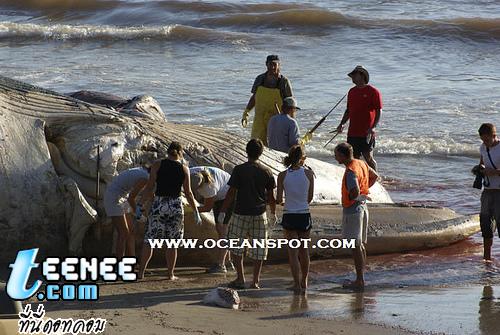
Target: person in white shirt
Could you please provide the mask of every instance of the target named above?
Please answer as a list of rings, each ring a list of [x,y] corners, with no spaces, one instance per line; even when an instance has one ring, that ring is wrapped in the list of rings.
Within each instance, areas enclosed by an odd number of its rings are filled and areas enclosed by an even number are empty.
[[[288,155],[284,160],[284,164],[288,169],[278,174],[277,193],[277,204],[283,204],[283,192],[285,196],[283,215],[281,224],[284,230],[284,237],[289,240],[292,239],[309,239],[312,225],[309,204],[312,201],[314,193],[314,174],[312,170],[304,168],[305,154],[303,147],[300,145],[295,145],[290,148]],[[289,260],[294,283],[292,290],[297,293],[303,292],[307,289],[309,268],[310,261],[308,248],[304,245],[299,248],[288,248]]]
[[[125,256],[135,256],[135,240],[133,222],[133,217],[129,210],[136,211],[136,198],[139,193],[145,186],[149,178],[149,173],[147,169],[142,167],[138,167],[122,171],[119,175],[117,175],[107,187],[104,197],[104,205],[107,216],[111,218],[113,226],[117,229],[118,235],[115,251],[115,256],[119,258]]]
[[[483,257],[485,261],[491,262],[491,250],[493,242],[493,237],[494,233],[493,229],[495,221],[500,236],[500,141],[497,135],[495,126],[490,123],[485,123],[480,126],[478,132],[483,143],[480,147],[481,158],[479,167],[480,171],[484,177],[483,181],[484,189],[481,196],[481,202],[480,223],[484,244],[484,253]]]
[[[192,191],[195,196],[203,202],[203,206],[198,208],[200,213],[213,211],[216,224],[216,228],[219,239],[223,239],[227,238],[228,226],[234,204],[228,210],[222,222],[219,222],[219,214],[229,188],[228,182],[231,176],[230,174],[223,170],[215,167],[200,166],[190,168],[191,184]],[[212,273],[227,273],[226,258],[229,266],[234,271],[234,266],[230,260],[230,256],[227,249],[220,249],[218,263],[211,267],[207,272]]]

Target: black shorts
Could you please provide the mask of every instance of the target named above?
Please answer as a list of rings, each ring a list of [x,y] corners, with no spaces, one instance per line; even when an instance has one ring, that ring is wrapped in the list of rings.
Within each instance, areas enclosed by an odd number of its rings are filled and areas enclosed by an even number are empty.
[[[362,153],[365,152],[371,152],[375,146],[375,138],[372,138],[370,142],[367,141],[367,137],[352,137],[348,136],[347,138],[347,142],[353,147],[354,157],[356,158],[360,158]]]
[[[494,189],[487,189],[482,191],[481,200],[480,225],[483,238],[493,238],[495,226],[495,223],[500,237],[500,190]]]
[[[305,232],[310,230],[312,226],[312,222],[310,213],[301,214],[297,214],[285,213],[283,215],[281,224],[284,229],[289,230],[300,231]]]

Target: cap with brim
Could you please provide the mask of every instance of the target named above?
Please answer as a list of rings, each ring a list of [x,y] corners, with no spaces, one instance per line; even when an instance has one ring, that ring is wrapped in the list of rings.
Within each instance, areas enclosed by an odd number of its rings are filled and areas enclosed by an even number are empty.
[[[352,78],[355,73],[357,72],[361,73],[365,76],[366,80],[366,83],[370,82],[369,81],[369,74],[366,68],[361,65],[357,65],[349,74],[348,72],[348,76]]]
[[[266,63],[275,62],[280,62],[279,56],[277,55],[268,55],[266,59]]]
[[[298,110],[302,109],[297,106],[297,102],[295,98],[291,97],[286,97],[288,98],[283,99],[283,108],[289,107],[287,108],[294,108]]]

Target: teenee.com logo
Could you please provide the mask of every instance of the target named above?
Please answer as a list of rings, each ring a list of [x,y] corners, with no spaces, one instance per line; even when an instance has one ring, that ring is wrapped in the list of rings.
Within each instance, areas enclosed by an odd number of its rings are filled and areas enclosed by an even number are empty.
[[[125,257],[121,259],[110,257],[99,260],[95,258],[81,258],[73,257],[63,258],[53,257],[47,258],[42,262],[41,273],[44,278],[35,280],[31,286],[27,287],[32,269],[38,268],[40,264],[35,262],[39,249],[32,249],[19,251],[14,263],[10,264],[11,272],[7,285],[6,292],[11,299],[18,300],[27,300],[35,295],[39,301],[97,301],[99,297],[98,279],[104,282],[129,281],[136,281],[137,277],[132,268],[137,262],[136,257]],[[41,288],[45,281],[45,289]]]
[[[28,287],[32,270],[40,266],[36,259],[39,249],[19,250],[14,263],[10,264],[11,272],[7,283],[6,292],[11,299],[19,301],[27,300],[36,295],[37,301],[95,301],[99,299],[99,289],[98,282],[137,281],[133,268],[137,261],[135,257],[125,257],[121,259],[109,257],[103,259],[70,257],[64,258],[53,257],[47,258],[41,263],[41,274],[42,278],[38,278]],[[46,317],[44,305],[40,304],[33,310],[31,304],[27,304],[19,314],[17,325],[18,334],[43,334],[47,335],[66,334],[99,334],[105,331],[106,319],[99,318],[83,319],[54,319]],[[7,328],[13,332],[13,328]]]

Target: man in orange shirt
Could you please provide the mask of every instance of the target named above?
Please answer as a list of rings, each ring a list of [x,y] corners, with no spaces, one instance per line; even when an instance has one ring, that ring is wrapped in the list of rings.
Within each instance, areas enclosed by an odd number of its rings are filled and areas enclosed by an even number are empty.
[[[343,210],[342,233],[344,239],[356,239],[355,248],[353,251],[353,257],[356,270],[356,280],[345,285],[346,288],[361,289],[364,287],[364,269],[366,262],[366,253],[367,233],[369,216],[366,201],[369,200],[369,189],[378,179],[378,174],[363,161],[353,157],[353,149],[351,145],[347,143],[341,143],[335,147],[335,158],[340,164],[344,164],[346,168],[342,182],[342,202]]]
[[[354,152],[354,157],[358,159],[363,156],[370,167],[377,171],[377,165],[372,153],[375,143],[375,129],[378,124],[380,118],[382,106],[382,100],[380,92],[372,85],[368,85],[369,79],[369,73],[363,66],[358,65],[348,75],[356,86],[350,89],[348,93],[347,108],[341,121],[337,129],[338,132],[342,132],[345,123],[349,122],[347,142],[352,145]]]

